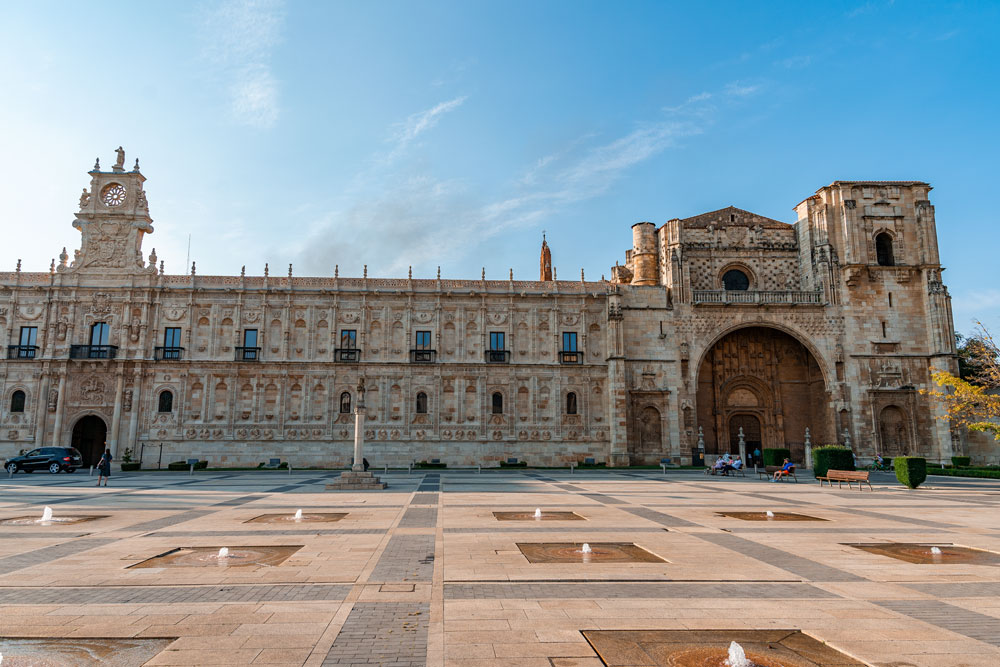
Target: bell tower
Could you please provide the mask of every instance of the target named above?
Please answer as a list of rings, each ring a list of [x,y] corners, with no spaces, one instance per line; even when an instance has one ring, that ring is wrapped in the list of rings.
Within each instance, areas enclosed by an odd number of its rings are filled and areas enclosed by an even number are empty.
[[[63,252],[58,270],[74,272],[96,272],[113,275],[155,272],[155,256],[150,257],[150,266],[146,267],[141,253],[143,234],[154,232],[143,185],[145,178],[140,172],[138,158],[131,172],[125,170],[125,152],[120,146],[116,151],[116,162],[110,171],[101,171],[99,158],[90,172],[91,180],[89,191],[86,187],[80,197],[79,210],[72,225],[82,233],[81,247],[71,264],[67,265],[67,256]]]

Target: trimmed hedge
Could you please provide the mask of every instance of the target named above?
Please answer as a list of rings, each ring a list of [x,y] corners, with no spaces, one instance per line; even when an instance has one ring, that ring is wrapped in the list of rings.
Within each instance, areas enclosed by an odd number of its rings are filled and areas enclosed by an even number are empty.
[[[527,467],[527,461],[519,461],[515,463],[511,463],[504,461],[500,461],[498,465],[502,468],[520,468]]]
[[[893,458],[893,464],[896,476],[899,482],[911,489],[915,489],[926,480],[927,472],[925,459],[921,457],[910,457],[904,456]]]
[[[441,462],[436,463],[424,461],[416,462],[416,468],[447,468],[447,463]]]
[[[855,470],[852,451],[847,448],[834,445],[826,445],[814,448],[812,452],[813,460],[813,469],[815,477],[824,477],[830,469],[839,470],[851,471]]]
[[[785,458],[791,459],[791,453],[789,449],[785,448],[766,448],[762,450],[763,462],[765,466],[779,466],[783,464]]]
[[[959,467],[966,467],[970,466],[971,462],[971,456],[951,456],[952,466]]]
[[[936,467],[928,469],[928,474],[950,476],[974,478],[1000,479],[1000,470],[994,469],[978,469],[974,468],[968,469],[961,469],[941,468]]]
[[[180,471],[189,470],[191,465],[184,461],[177,461],[175,462],[168,463],[168,470]],[[207,468],[208,462],[204,460],[201,460],[194,464],[194,470],[203,470]]]
[[[129,471],[135,471],[140,470],[141,464],[138,462],[123,462],[120,467],[122,472]]]

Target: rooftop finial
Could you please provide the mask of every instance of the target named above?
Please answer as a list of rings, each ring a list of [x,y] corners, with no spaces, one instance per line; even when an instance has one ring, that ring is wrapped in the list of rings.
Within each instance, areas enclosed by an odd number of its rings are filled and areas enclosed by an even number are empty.
[[[161,260],[159,266],[159,271],[160,275],[163,275],[164,273],[164,262],[165,261]]]
[[[363,268],[363,276],[366,280],[367,278],[368,272],[368,268],[366,263]]]
[[[22,260],[20,259],[17,260],[16,271],[18,273],[22,272],[21,271]]]
[[[192,276],[196,275],[196,262],[192,260],[191,270],[191,274]]]
[[[437,268],[437,279],[440,280],[441,276],[441,268],[439,265]]]
[[[241,278],[244,277],[245,277],[245,266],[244,264],[241,268]]]
[[[288,277],[291,278],[293,273],[293,267],[292,263],[289,264],[288,273]]]
[[[585,282],[584,271],[584,270],[585,269],[581,268],[581,282]]]
[[[545,230],[543,230],[543,241],[540,253],[540,281],[550,281],[553,279],[552,272],[552,262],[551,251],[547,244],[545,236]]]
[[[55,260],[53,257],[50,264],[50,274],[54,274],[55,272]]]
[[[481,280],[485,281],[485,267],[482,268]]]
[[[509,270],[509,280],[512,281],[513,281],[513,270],[511,267]]]
[[[138,172],[140,171],[139,160],[140,159],[136,158],[135,163],[133,170],[133,172]]]
[[[335,278],[339,278],[339,264],[338,264],[336,265],[335,266],[335,272],[334,276]]]
[[[408,271],[408,279],[411,280],[412,280],[412,265],[410,265]]]
[[[66,247],[63,247],[62,251],[59,255],[60,265],[62,266],[66,266],[68,261],[68,256],[67,252]]]
[[[269,264],[265,262],[264,273],[265,278],[269,276]]]
[[[95,159],[95,164],[93,170],[94,171],[99,171],[100,169],[99,157]]]

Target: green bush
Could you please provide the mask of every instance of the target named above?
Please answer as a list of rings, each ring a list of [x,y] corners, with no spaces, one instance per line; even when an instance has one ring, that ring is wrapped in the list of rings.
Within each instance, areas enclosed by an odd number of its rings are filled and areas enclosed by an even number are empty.
[[[995,469],[975,468],[957,469],[933,467],[927,470],[928,474],[950,476],[974,478],[1000,479],[1000,470]]]
[[[168,463],[168,470],[178,471],[187,470],[189,469],[189,464],[185,461],[178,461],[174,462]]]
[[[926,460],[920,457],[908,457],[904,456],[894,458],[893,463],[896,476],[899,482],[911,489],[915,489],[926,480],[927,473]]]
[[[762,457],[765,466],[779,466],[783,464],[785,458],[791,459],[791,454],[789,449],[785,448],[766,448],[762,450]]]
[[[124,473],[124,471],[135,471],[140,470],[141,464],[138,462],[121,462],[121,469]]]
[[[207,469],[208,463],[206,460],[201,460],[194,464],[194,469],[197,470],[202,470]]]
[[[505,462],[507,461],[500,461],[499,466],[503,468],[510,468],[527,467],[527,461],[519,461],[515,463]]]
[[[952,465],[957,468],[960,467],[966,467],[970,466],[971,462],[971,457],[967,456],[951,456]]]
[[[813,449],[813,469],[815,477],[824,477],[830,469],[851,471],[855,470],[852,451],[849,448],[841,447],[837,445],[825,445]]]
[[[416,463],[416,468],[447,468],[447,463],[443,462],[436,462],[420,461]]]

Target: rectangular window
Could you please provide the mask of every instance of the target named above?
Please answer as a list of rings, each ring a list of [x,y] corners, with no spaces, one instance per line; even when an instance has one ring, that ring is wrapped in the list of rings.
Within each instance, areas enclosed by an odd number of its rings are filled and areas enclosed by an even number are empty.
[[[258,347],[257,343],[258,341],[258,329],[245,329],[244,332],[243,342],[243,346],[253,348]]]
[[[577,352],[577,332],[565,332],[562,334],[563,340],[563,352]]]
[[[165,329],[164,342],[164,347],[171,348],[180,347],[181,335],[181,329],[178,327],[169,327]]]
[[[91,334],[90,345],[95,346],[105,346],[109,344],[109,325],[104,322],[95,322],[91,328]]]
[[[490,332],[490,351],[501,351],[505,350],[505,332]]]
[[[20,346],[36,346],[37,334],[37,327],[21,327],[20,332]]]
[[[416,331],[416,350],[428,350],[432,348],[431,341],[431,331]]]
[[[341,349],[353,350],[357,348],[357,341],[356,330],[341,330]]]

